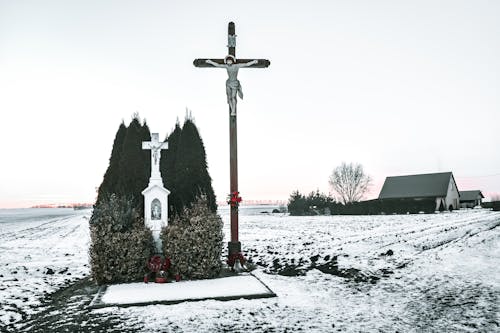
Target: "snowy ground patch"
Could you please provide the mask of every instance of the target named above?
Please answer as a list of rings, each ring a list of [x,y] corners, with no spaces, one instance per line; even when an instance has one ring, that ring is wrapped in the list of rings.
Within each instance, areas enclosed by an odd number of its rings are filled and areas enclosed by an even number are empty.
[[[89,211],[74,211],[70,209],[27,209],[25,210],[0,210],[0,301],[2,305],[0,311],[0,326],[22,321],[37,312],[44,296],[53,292],[62,286],[89,274],[88,261],[88,251],[89,234],[88,221]]]
[[[124,305],[136,304],[167,303],[178,303],[184,301],[211,299],[230,300],[228,299],[273,297],[275,294],[259,280],[250,274],[240,274],[242,275],[214,279],[190,281],[184,281],[164,284],[148,283],[133,283],[112,285],[107,288],[95,306]]]

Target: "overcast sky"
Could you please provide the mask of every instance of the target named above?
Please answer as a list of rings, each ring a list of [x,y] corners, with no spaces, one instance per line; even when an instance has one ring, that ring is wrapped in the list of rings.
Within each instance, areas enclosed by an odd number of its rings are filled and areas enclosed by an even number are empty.
[[[225,95],[226,72],[221,69],[199,69],[192,65],[193,58],[222,57],[227,53],[227,23],[232,20],[236,23],[237,57],[270,59],[272,65],[266,69],[241,69],[239,76],[245,96],[238,104],[238,123],[240,191],[244,199],[287,199],[294,189],[307,192],[317,189],[328,193],[328,178],[334,167],[344,161],[361,163],[374,180],[371,197],[376,197],[386,176],[445,171],[453,171],[460,190],[480,189],[489,194],[500,192],[500,1],[492,1],[162,1],[0,1],[0,101],[1,119],[0,142],[0,207],[17,207],[43,203],[92,202],[107,166],[115,134],[121,121],[128,123],[135,112],[146,119],[151,130],[163,137],[173,129],[177,117],[183,120],[186,106],[191,109],[205,145],[214,188],[219,200],[224,200],[229,190],[228,108]]]

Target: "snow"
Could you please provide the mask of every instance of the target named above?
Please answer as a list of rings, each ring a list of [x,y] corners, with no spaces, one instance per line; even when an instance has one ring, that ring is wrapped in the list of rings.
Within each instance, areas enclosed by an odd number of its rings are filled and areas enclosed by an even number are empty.
[[[275,332],[290,331],[329,332],[334,331],[359,332],[385,331],[414,332],[427,331],[446,332],[499,331],[500,324],[500,213],[481,209],[417,215],[292,217],[282,214],[258,214],[271,208],[259,208],[249,211],[243,206],[240,211],[240,238],[245,255],[258,265],[253,274],[279,296],[274,298],[229,301],[207,300],[175,304],[88,309],[79,303],[75,310],[85,314],[80,325],[82,331],[91,331],[108,318],[113,318],[113,325],[106,326],[109,331],[165,331],[194,332],[234,331]],[[20,320],[36,311],[45,291],[50,293],[71,280],[88,274],[88,223],[84,215],[67,215],[43,220],[29,219],[18,222],[0,222],[0,262],[1,300],[0,317],[4,324]],[[229,238],[229,214],[225,208],[222,212],[225,227],[225,237]],[[61,314],[58,326],[63,332],[65,315]],[[47,276],[43,271],[50,266],[56,274]],[[325,270],[326,265],[333,262],[335,270]],[[59,274],[67,266],[72,275]],[[283,275],[290,268],[299,275]],[[158,288],[151,282],[147,287]]]
[[[121,284],[109,286],[102,297],[101,302],[105,304],[124,304],[161,302],[170,302],[182,300],[193,300],[211,298],[220,298],[239,297],[257,295],[273,295],[260,281],[250,274],[209,280],[187,281],[182,281],[174,283],[159,284],[155,283],[139,283]]]
[[[54,292],[60,287],[89,274],[87,250],[89,242],[88,215],[90,211],[75,211],[71,209],[17,209],[15,210],[0,210],[0,280],[1,284],[0,291],[0,325],[19,321],[28,315],[35,313],[45,295]],[[50,268],[55,274],[46,274]]]

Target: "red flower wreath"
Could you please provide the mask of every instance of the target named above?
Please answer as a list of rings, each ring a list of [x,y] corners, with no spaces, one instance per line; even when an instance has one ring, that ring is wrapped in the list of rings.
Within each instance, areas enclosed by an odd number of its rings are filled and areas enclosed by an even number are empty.
[[[239,195],[239,191],[235,191],[228,195],[228,198],[227,203],[232,207],[238,207],[242,199]]]

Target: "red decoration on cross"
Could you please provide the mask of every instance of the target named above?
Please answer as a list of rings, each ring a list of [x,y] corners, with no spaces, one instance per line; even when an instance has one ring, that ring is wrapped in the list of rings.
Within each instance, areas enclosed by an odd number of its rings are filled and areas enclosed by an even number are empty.
[[[228,200],[227,203],[232,207],[238,207],[242,199],[239,195],[239,193],[238,191],[234,191],[228,196]]]

